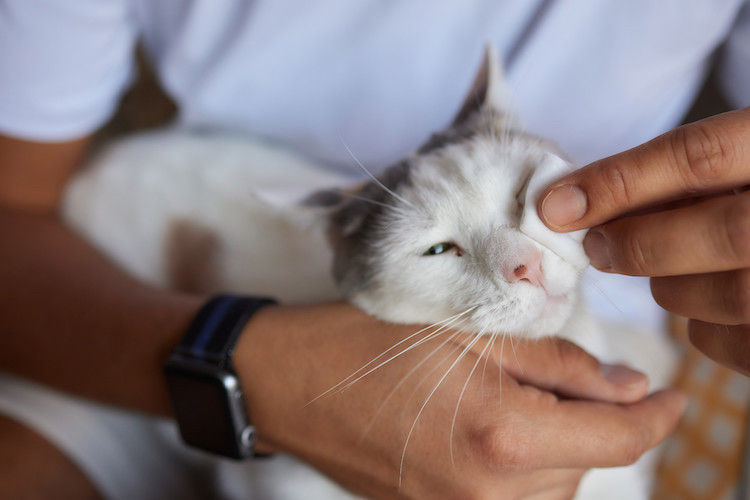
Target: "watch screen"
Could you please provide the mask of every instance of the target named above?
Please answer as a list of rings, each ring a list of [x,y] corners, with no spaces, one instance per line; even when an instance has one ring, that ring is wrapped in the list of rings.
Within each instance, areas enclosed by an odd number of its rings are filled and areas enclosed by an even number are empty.
[[[228,400],[234,394],[229,394],[226,386],[216,374],[204,374],[171,366],[165,371],[173,408],[178,421],[182,437],[188,444],[224,455],[240,456],[237,446],[232,416],[232,408],[229,407]]]

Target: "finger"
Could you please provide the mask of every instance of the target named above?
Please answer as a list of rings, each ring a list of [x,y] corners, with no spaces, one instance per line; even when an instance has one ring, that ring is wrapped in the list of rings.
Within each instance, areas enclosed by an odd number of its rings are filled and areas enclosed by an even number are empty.
[[[651,291],[657,303],[665,309],[679,315],[707,322],[725,325],[736,325],[750,323],[750,269],[739,270],[717,273],[651,278]]]
[[[727,195],[677,209],[627,217],[609,222],[591,230],[584,241],[584,246],[593,266],[602,271],[644,276],[663,276],[704,273],[750,267],[750,192],[739,195]]]
[[[686,399],[679,391],[665,390],[653,394],[638,402],[626,405],[571,400],[553,401],[549,399],[533,399],[539,402],[533,415],[524,415],[527,424],[516,428],[515,433],[518,440],[526,440],[525,461],[533,467],[546,468],[574,467],[581,468],[623,466],[635,462],[641,455],[661,442],[675,427],[686,405]],[[550,453],[550,443],[555,443],[555,453]]]
[[[592,227],[637,209],[675,199],[695,196],[702,193],[713,192],[747,184],[750,180],[750,171],[746,168],[750,160],[750,107],[716,116],[675,129],[635,148],[588,165],[555,183],[542,194],[538,207],[541,219],[553,230],[567,231]]]
[[[710,358],[719,363],[746,376],[750,376],[750,326],[746,325],[729,326],[692,320],[688,324],[689,338],[693,344]]]
[[[635,371],[621,365],[604,365],[584,350],[571,342],[558,338],[547,338],[534,341],[516,342],[510,349],[503,349],[503,368],[521,383],[529,384],[566,397],[621,403],[634,402],[644,397],[648,389],[648,378],[643,373]]]

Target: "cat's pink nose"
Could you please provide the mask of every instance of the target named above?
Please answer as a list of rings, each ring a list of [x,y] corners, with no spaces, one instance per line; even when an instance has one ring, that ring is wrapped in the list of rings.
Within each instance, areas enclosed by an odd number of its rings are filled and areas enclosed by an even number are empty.
[[[504,274],[505,278],[508,282],[513,283],[524,281],[539,287],[544,287],[544,275],[541,267],[542,255],[537,249],[526,254],[524,259],[519,263],[508,265],[504,270]]]

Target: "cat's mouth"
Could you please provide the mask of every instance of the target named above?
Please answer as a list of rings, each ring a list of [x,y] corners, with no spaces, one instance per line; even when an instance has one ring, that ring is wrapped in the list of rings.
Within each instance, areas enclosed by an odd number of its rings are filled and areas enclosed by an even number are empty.
[[[570,293],[560,294],[551,294],[547,293],[545,299],[544,303],[540,311],[539,319],[554,318],[561,316],[567,317],[572,307],[572,296]]]
[[[548,293],[546,297],[545,309],[551,307],[555,307],[568,304],[570,298],[568,294],[553,295]]]
[[[576,295],[574,289],[556,293],[550,293],[539,287],[534,287],[536,292],[530,293],[533,289],[529,286],[525,292],[512,300],[503,299],[486,303],[478,307],[471,315],[471,321],[478,330],[488,332],[494,331],[531,338],[537,338],[550,335],[555,335],[567,321],[573,309]]]

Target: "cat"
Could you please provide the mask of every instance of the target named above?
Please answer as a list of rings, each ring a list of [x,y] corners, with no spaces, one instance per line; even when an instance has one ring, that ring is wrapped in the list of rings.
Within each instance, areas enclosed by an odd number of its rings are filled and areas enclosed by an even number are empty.
[[[675,362],[669,346],[659,339],[609,325],[606,335],[579,301],[579,280],[588,263],[582,245],[583,233],[560,234],[547,230],[535,212],[540,189],[573,168],[551,143],[528,134],[509,108],[510,97],[495,52],[489,47],[473,86],[453,123],[400,162],[352,187],[362,177],[326,169],[293,153],[246,138],[169,129],[126,138],[104,149],[68,186],[62,212],[69,224],[129,271],[149,283],[203,293],[220,291],[272,296],[283,302],[310,303],[345,298],[365,311],[387,321],[403,323],[438,323],[453,317],[479,335],[508,334],[525,339],[557,334],[575,342],[606,361],[624,361],[649,373],[653,387],[665,386]],[[349,494],[291,457],[280,456],[270,460],[222,466],[218,480],[229,498],[353,498]],[[647,498],[654,456],[653,452],[634,466],[589,472],[583,479],[577,499]]]

